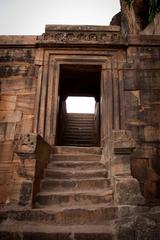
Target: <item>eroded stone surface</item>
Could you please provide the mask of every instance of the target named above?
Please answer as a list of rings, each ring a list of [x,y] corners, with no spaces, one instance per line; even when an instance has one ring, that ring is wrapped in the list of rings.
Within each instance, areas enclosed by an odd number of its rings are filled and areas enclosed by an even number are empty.
[[[45,33],[40,36],[0,36],[0,88],[1,94],[0,105],[0,203],[4,211],[0,212],[0,218],[3,222],[0,228],[0,239],[71,239],[75,240],[82,239],[104,239],[125,240],[129,238],[136,240],[147,239],[154,240],[160,238],[159,227],[160,214],[158,208],[141,207],[137,209],[137,205],[153,206],[159,205],[160,189],[160,166],[159,162],[160,150],[159,124],[160,120],[159,108],[160,104],[160,53],[159,14],[155,17],[154,21],[147,26],[146,16],[143,1],[134,0],[130,8],[126,5],[125,1],[121,0],[121,19],[113,18],[113,23],[120,26],[61,26],[47,25]],[[51,149],[48,143],[55,144],[56,140],[56,122],[58,109],[56,95],[58,73],[59,65],[75,63],[86,65],[100,66],[102,70],[101,101],[101,144],[103,148],[85,149],[55,148],[53,152],[56,161],[62,161],[64,156],[58,156],[66,154],[66,161],[71,160],[68,166],[71,170],[64,176],[64,168],[48,175],[59,179],[47,179],[41,180],[44,176],[44,170],[47,166]],[[58,233],[41,231],[37,233],[23,229],[18,229],[13,227],[12,231],[8,231],[7,218],[23,221],[22,226],[26,221],[35,220],[49,222],[56,224],[95,224],[107,224],[111,220],[110,231],[103,232],[102,228],[96,232],[78,232],[71,231],[61,233],[60,228]],[[64,204],[79,200],[86,205],[91,202],[95,204],[108,204],[100,207],[94,206],[69,209],[64,207],[60,209],[54,208],[55,212],[30,210],[40,188],[40,184],[46,191],[55,191],[57,197],[52,201],[54,194],[47,195],[49,204],[56,203],[59,208],[60,202]],[[82,171],[78,176],[75,174],[73,153],[77,156],[76,161],[80,160],[79,154],[83,154],[82,161],[89,159],[94,155],[92,163],[77,167]],[[101,162],[105,171],[93,172],[100,164],[94,165],[99,158],[103,151]],[[86,179],[86,167],[92,168],[90,178]],[[97,188],[106,194],[98,199],[96,193]],[[66,162],[62,164],[50,165],[52,167],[66,168]],[[67,198],[61,197],[66,189],[73,192],[66,194]],[[94,194],[83,193],[89,188],[93,190]],[[26,208],[30,209],[23,212],[17,208]],[[81,193],[73,193],[77,188]],[[13,207],[14,211],[5,211]],[[1,231],[3,224],[7,226]],[[66,175],[69,179],[62,179]],[[85,154],[90,156],[85,159]],[[108,199],[108,187],[110,192]]]

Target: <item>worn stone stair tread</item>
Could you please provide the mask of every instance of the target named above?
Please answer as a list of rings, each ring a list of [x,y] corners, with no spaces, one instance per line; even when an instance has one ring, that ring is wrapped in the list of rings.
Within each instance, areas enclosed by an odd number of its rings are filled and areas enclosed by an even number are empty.
[[[97,166],[87,167],[87,164],[86,166],[78,167],[71,167],[65,166],[67,167],[62,166],[64,167],[57,166],[53,167],[55,166],[49,166],[47,167],[47,171],[57,171],[64,172],[66,173],[67,171],[74,174],[78,173],[76,174],[81,173],[76,171],[84,171],[84,173],[90,170],[96,170],[94,171],[98,172],[98,170],[104,172],[104,168],[102,164],[102,166]],[[89,174],[91,173],[90,171]]]
[[[97,146],[97,144],[87,143],[88,142],[84,143],[85,142],[82,143],[78,142],[80,143],[75,143],[71,142],[73,143],[67,142],[65,142],[64,145],[66,146],[70,146],[74,147],[72,146],[79,147],[90,147]]]
[[[70,117],[73,118],[78,118],[76,117],[80,118],[78,117],[85,118],[94,118],[95,114],[93,113],[67,113],[67,117],[70,118]]]
[[[47,171],[52,171],[57,172],[55,171],[72,173],[74,174],[84,172],[82,173],[87,173],[88,170],[88,173],[95,172],[95,173],[100,171],[105,172],[107,171],[105,170],[103,165],[102,165],[98,167],[96,166],[92,166],[92,168],[88,168],[86,167],[81,169],[81,168],[72,167],[66,166],[68,167],[60,166],[62,167],[58,166],[47,166],[47,170],[46,168]]]
[[[95,131],[96,128],[94,122],[84,121],[79,120],[81,121],[77,122],[79,121],[67,121],[66,125],[67,125],[65,129],[64,128],[64,132],[65,130],[69,130],[73,128],[73,129],[77,128],[78,129],[85,129],[83,130],[87,129],[85,130],[91,129],[89,130]]]
[[[51,206],[40,208],[19,210],[15,210],[1,211],[0,216],[1,222],[2,222],[8,219],[9,220],[13,220],[22,222],[23,221],[35,221],[39,222],[52,223],[56,225],[73,225],[77,224],[84,225],[88,224],[92,225],[93,224],[97,225],[106,224],[109,220],[113,220],[118,218],[118,207],[108,204],[96,204],[92,205],[70,206],[65,207],[61,206],[54,206],[56,207]]]
[[[80,139],[82,140],[78,140],[74,139],[73,142],[74,140],[74,144],[72,145],[69,144],[73,144],[69,141],[72,141],[72,139],[68,140],[70,139],[66,139],[64,142],[66,146],[68,143],[69,146],[73,146],[73,145],[76,146],[96,146],[96,141],[92,141],[83,139],[84,140]]]
[[[39,209],[37,208],[33,209],[34,211],[38,210],[42,211],[41,210],[45,212],[52,213],[64,211],[68,211],[77,210],[91,211],[91,212],[96,210],[107,209],[117,209],[117,206],[111,205],[113,204],[103,203],[100,203],[96,204],[85,205],[81,204],[79,205],[65,206],[58,206],[57,208],[57,204],[54,208],[54,204],[51,208],[51,206],[47,206],[43,208],[45,209]]]
[[[112,204],[108,205],[107,203],[100,203],[98,204],[92,204],[88,206],[80,204],[80,205],[65,206],[53,207],[49,207],[42,209],[34,208],[30,209],[24,208],[25,209],[21,208],[1,209],[0,212],[0,216],[1,218],[4,213],[6,214],[23,213],[29,214],[27,213],[46,213],[50,214],[59,212],[63,211],[72,210],[81,210],[91,211],[103,209],[107,209],[114,210],[118,211],[118,206]],[[10,218],[6,218],[4,219],[8,219]]]
[[[64,131],[64,135],[68,134],[77,135],[75,134],[80,134],[82,135],[80,136],[85,135],[88,133],[89,133],[89,136],[94,137],[92,136],[96,136],[96,131],[95,133],[92,129],[90,130],[86,130],[85,128],[85,132],[83,127],[82,129],[78,128],[80,129],[75,129],[69,130],[71,129],[67,129]]]
[[[86,133],[87,134],[77,133],[72,132],[70,133],[64,133],[63,138],[64,143],[66,140],[70,140],[75,139],[75,141],[79,141],[77,140],[82,141],[82,140],[84,141],[88,141],[86,140],[91,141],[93,141],[97,139],[96,135],[93,134],[93,135]]]
[[[78,155],[72,154],[55,154],[50,157],[50,161],[48,162],[61,161],[74,161],[72,162],[78,161],[76,162],[82,161],[80,162],[84,161],[83,162],[93,161],[98,162],[96,161],[100,162],[101,158],[101,155],[91,155],[93,154],[88,155],[84,154],[82,155],[76,154]]]
[[[102,164],[100,161],[53,161],[49,163],[47,167],[48,169],[53,168],[63,168],[80,169],[99,169],[104,168],[103,162]]]
[[[102,153],[103,148],[101,147],[85,147],[81,146],[83,147],[73,146],[53,146],[53,153],[56,154],[65,154],[67,153],[72,154],[76,154],[85,155],[83,154],[91,155],[95,154],[99,155],[103,154]]]
[[[79,120],[79,122],[77,121],[71,120],[73,121],[67,121],[66,125],[67,125],[65,129],[69,129],[73,127],[82,128],[84,127],[84,129],[89,127],[90,128],[94,131],[95,129],[95,124],[93,122],[89,121],[83,121]]]
[[[77,117],[81,116],[85,116],[84,117],[86,116],[91,117],[95,115],[92,113],[67,113],[67,116],[73,116],[71,117],[76,116],[74,117],[79,116]]]
[[[80,165],[81,164],[86,165],[90,164],[94,166],[94,165],[101,164],[102,164],[100,161],[99,159],[99,161],[91,160],[86,161],[76,160],[76,156],[75,155],[75,160],[73,161],[68,160],[56,161],[58,160],[50,162],[49,165],[51,162],[54,166],[54,164],[57,165],[55,164],[61,165],[65,164],[66,165],[71,165],[69,164],[74,165]]]
[[[106,189],[106,192],[105,190],[97,191],[69,191],[71,192],[63,191],[52,192],[54,191],[47,192],[49,191],[40,192],[36,197],[36,202],[35,206],[38,207],[42,207],[47,206],[45,207],[52,206],[58,206],[56,207],[63,206],[67,206],[80,205],[80,203],[83,207],[84,203],[87,207],[87,205],[103,203],[111,203],[113,199],[113,194],[112,190]]]
[[[87,138],[86,136],[86,138],[82,138],[79,136],[66,136],[65,138],[64,136],[63,142],[67,144],[69,142],[70,144],[70,141],[74,141],[73,144],[80,143],[87,143],[85,144],[89,143],[87,144],[96,143],[96,139],[91,138]]]
[[[73,170],[68,168],[68,169],[65,168],[61,170],[62,169],[56,168],[58,169],[47,169],[46,167],[45,171],[54,172],[70,173],[76,174],[74,173],[91,173],[102,172],[106,172],[106,168],[105,170],[104,168],[95,170],[90,169],[88,170],[89,169],[83,170],[76,170],[78,169]]]
[[[49,177],[45,177],[45,178],[41,180],[42,182],[47,181],[55,182],[56,181],[58,182],[59,180],[59,183],[64,182],[73,182],[71,183],[77,182],[75,183],[81,182],[85,182],[83,183],[88,182],[94,182],[103,181],[107,183],[107,182],[111,182],[109,181],[111,180],[105,177],[101,177],[89,178],[84,179],[86,178],[81,179],[73,178],[74,177],[67,179],[69,178],[64,179],[66,178],[61,179],[57,178],[53,178],[55,179]]]
[[[67,178],[65,179],[64,177],[63,179],[55,178],[54,179],[49,177],[44,177],[46,178],[42,179],[42,181],[46,180],[57,181],[63,182],[64,181],[68,181],[66,182],[71,181],[71,182],[76,181],[98,181],[99,180],[110,181],[110,179],[105,177],[98,177],[92,178],[88,178],[84,179],[86,178],[81,179],[73,178],[73,177],[69,179]]]
[[[71,116],[67,116],[66,119],[66,121],[71,122],[69,121],[73,122],[71,121],[80,122],[80,120],[83,122],[88,122],[86,121],[91,122],[95,122],[95,118],[94,117],[90,117],[78,116],[77,117]]]
[[[74,141],[74,144],[78,144],[76,143],[82,144],[82,143],[86,144],[90,145],[88,144],[92,144],[96,143],[96,139],[92,140],[94,139],[83,138],[77,137],[72,137],[74,136],[68,137],[67,135],[66,139],[64,136],[63,142],[66,144],[71,142],[69,141]]]
[[[24,232],[32,232],[39,233],[43,232],[48,233],[105,233],[112,232],[113,222],[111,219],[108,223],[109,224],[103,225],[61,225],[55,226],[51,224],[48,223],[48,224],[43,223],[43,224],[35,222],[27,222],[23,221],[22,223],[18,221],[6,220],[0,226],[0,231],[19,232],[19,233]]]
[[[40,192],[36,195],[39,196],[43,195],[41,196],[53,195],[60,195],[64,196],[62,195],[78,194],[90,195],[105,196],[108,194],[112,194],[114,192],[110,189],[111,190],[107,189],[105,190],[106,189],[101,190],[97,189],[98,190],[80,190],[64,191],[55,191],[57,192],[51,191],[46,191]]]
[[[79,115],[80,116],[76,115],[78,116],[70,115],[67,114],[66,119],[69,120],[81,120],[88,121],[86,120],[90,121],[94,121],[95,119],[94,114],[93,116]]]
[[[75,178],[91,178],[103,176],[103,177],[107,176],[107,172],[106,169],[89,170],[80,170],[74,169],[76,170],[65,169],[61,170],[57,168],[58,169],[53,169],[47,168],[49,169],[45,169],[45,177],[58,178],[69,178],[69,179],[74,177],[75,175]]]
[[[106,178],[102,177],[98,177],[98,178],[77,179],[76,178],[66,179],[60,179],[46,178],[42,180],[41,181],[41,191],[46,191],[44,190],[51,191],[54,189],[54,191],[58,191],[62,189],[65,191],[67,190],[65,189],[80,189],[87,190],[91,189],[91,188],[95,190],[98,189],[103,189],[110,186],[110,180]]]
[[[76,133],[76,131],[79,132],[79,131],[85,133],[87,131],[92,133],[93,131],[93,127],[91,126],[81,126],[83,127],[79,126],[69,126],[69,127],[65,129],[65,132],[75,131]]]
[[[89,141],[94,140],[96,139],[96,134],[92,133],[94,134],[89,134],[85,133],[81,134],[83,133],[70,132],[72,133],[64,133],[64,137],[63,138],[64,140],[68,139],[83,140],[89,140],[87,141],[91,140]]]
[[[87,133],[85,132],[92,133],[93,131],[93,127],[89,125],[85,126],[81,126],[72,125],[68,126],[67,130],[66,128],[65,131],[66,132],[72,132],[70,131],[76,132]]]

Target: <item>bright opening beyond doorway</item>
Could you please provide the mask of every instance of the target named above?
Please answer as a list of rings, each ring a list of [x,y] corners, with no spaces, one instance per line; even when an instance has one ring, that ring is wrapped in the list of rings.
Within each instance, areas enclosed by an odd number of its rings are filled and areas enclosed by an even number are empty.
[[[67,97],[66,103],[67,113],[84,113],[93,114],[95,111],[95,98],[93,97]]]

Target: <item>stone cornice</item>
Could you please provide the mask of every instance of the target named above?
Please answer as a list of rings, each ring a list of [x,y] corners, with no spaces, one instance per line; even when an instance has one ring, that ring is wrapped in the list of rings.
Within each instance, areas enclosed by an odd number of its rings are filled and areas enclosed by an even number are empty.
[[[120,32],[120,27],[118,26],[102,26],[86,25],[46,25],[45,28],[45,33],[49,33],[57,31],[62,31],[67,32],[72,31],[76,32],[83,31],[93,32],[91,31],[100,32],[105,32],[103,31],[112,32]]]
[[[97,45],[106,44],[124,44],[124,42],[121,35],[120,28],[117,26],[81,26],[77,25],[73,26],[65,25],[47,25],[45,29],[45,33],[41,36],[38,37],[38,43],[45,44],[49,43],[58,44],[99,44]]]
[[[37,41],[37,36],[33,36],[19,35],[0,35],[0,47],[8,46],[15,47],[13,46],[18,47],[20,46],[25,47],[35,47],[36,39]]]

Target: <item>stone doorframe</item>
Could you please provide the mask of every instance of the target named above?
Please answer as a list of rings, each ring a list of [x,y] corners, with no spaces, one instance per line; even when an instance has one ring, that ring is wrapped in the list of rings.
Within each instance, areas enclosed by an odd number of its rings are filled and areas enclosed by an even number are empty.
[[[101,110],[101,115],[100,144],[102,148],[107,141],[107,139],[111,134],[112,130],[125,129],[124,112],[123,80],[123,64],[125,61],[125,55],[123,50],[113,49],[103,50],[105,49],[91,50],[87,49],[79,50],[72,49],[68,50],[56,49],[49,50],[51,49],[38,48],[35,62],[38,62],[39,70],[37,85],[37,91],[35,107],[35,113],[34,132],[40,134],[49,144],[54,145],[56,144],[56,129],[57,125],[58,103],[58,90],[59,84],[60,64],[68,64],[101,65],[102,70],[101,73],[101,96],[100,100]]]

